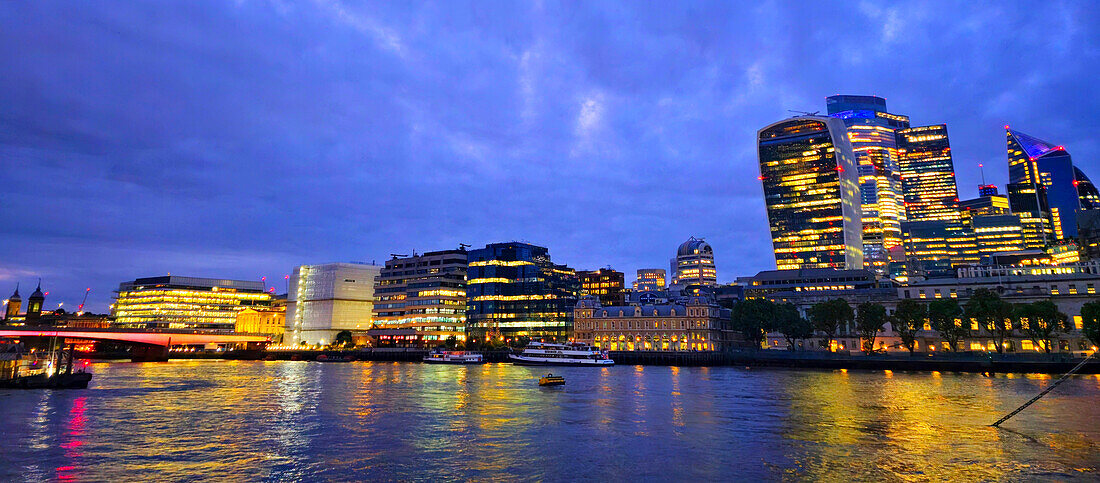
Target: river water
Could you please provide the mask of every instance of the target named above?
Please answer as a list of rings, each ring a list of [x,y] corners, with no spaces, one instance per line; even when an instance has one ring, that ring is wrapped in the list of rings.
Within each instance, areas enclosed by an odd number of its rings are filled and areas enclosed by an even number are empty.
[[[1076,376],[999,429],[986,426],[1054,382],[1050,376],[818,371],[627,366],[553,369],[569,381],[565,387],[539,388],[535,382],[544,369],[498,364],[465,367],[399,363],[238,362],[206,361],[92,364],[95,376],[88,391],[0,391],[0,481],[73,479],[78,481],[265,480],[690,480],[742,480],[855,479],[880,481],[1065,479],[1100,479],[1100,377]]]

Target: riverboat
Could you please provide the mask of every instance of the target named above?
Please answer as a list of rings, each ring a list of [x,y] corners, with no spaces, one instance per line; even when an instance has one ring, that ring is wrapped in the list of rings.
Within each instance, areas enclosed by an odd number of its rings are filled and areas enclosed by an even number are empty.
[[[559,386],[565,384],[565,378],[562,376],[555,376],[549,373],[545,376],[539,378],[539,386]]]
[[[82,389],[87,387],[92,377],[91,373],[87,372],[86,363],[74,364],[75,349],[38,352],[25,352],[22,344],[0,344],[0,388],[11,389]]]
[[[423,362],[437,364],[479,364],[484,362],[484,358],[482,354],[463,351],[456,351],[434,350],[423,358]]]
[[[578,343],[559,344],[553,343],[532,342],[519,354],[509,354],[509,359],[513,364],[522,365],[588,366],[598,366],[602,367],[615,365],[613,361],[606,351],[602,351],[598,348]]]

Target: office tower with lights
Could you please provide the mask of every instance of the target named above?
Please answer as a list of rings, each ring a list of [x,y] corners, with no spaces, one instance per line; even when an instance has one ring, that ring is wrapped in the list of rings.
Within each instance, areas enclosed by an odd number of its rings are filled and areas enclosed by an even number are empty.
[[[374,327],[382,329],[412,329],[416,334],[411,334],[420,344],[437,345],[452,337],[459,341],[466,340],[466,294],[467,252],[463,249],[430,252],[408,256],[395,256],[386,262],[375,282]]]
[[[779,121],[762,128],[758,133],[758,159],[777,268],[781,270],[812,268],[863,269],[863,235],[857,165],[844,123],[835,117],[802,116]]]
[[[666,273],[665,269],[648,268],[643,269],[638,269],[636,273],[636,279],[633,283],[633,292],[654,292],[662,290],[666,287]]]
[[[274,297],[264,290],[264,282],[252,281],[187,277],[170,275],[157,277],[140,278],[120,284],[111,312],[115,324],[125,327],[160,328],[185,328],[234,330],[239,311],[249,308],[266,308],[271,306]]]
[[[603,306],[620,306],[625,305],[626,296],[625,289],[625,277],[624,273],[607,268],[603,268],[593,271],[578,271],[577,276],[581,285],[580,295],[590,295],[596,297]]]
[[[828,116],[840,119],[844,122],[851,147],[856,159],[861,202],[864,265],[880,274],[885,272],[890,261],[900,261],[904,258],[901,224],[906,218],[903,202],[901,173],[899,168],[897,146],[897,131],[909,128],[909,117],[887,112],[885,98],[874,96],[839,95],[827,97]]]
[[[1079,187],[1087,177],[1073,166],[1071,156],[1064,148],[1012,129],[1006,126],[1007,149],[1009,169],[1009,183],[1007,189],[1012,211],[1021,216],[1030,248],[1041,248],[1063,239],[1076,237],[1076,212],[1082,208]]]
[[[330,263],[315,265],[303,265],[295,268],[289,280],[284,342],[292,345],[307,344],[331,344],[340,331],[366,332],[373,325],[374,288],[376,279],[380,275],[381,267],[362,263]]]
[[[897,134],[899,168],[901,174],[903,195],[907,221],[914,222],[937,220],[958,222],[960,218],[957,206],[958,194],[947,128],[945,124],[913,127],[899,130]]]
[[[670,260],[670,268],[673,274],[672,285],[683,288],[688,285],[704,285],[711,286],[716,285],[717,281],[712,247],[701,238],[691,237],[678,247],[676,256]]]
[[[997,186],[993,184],[989,184],[985,185],[979,185],[979,196],[983,197],[988,196],[995,196],[999,195],[999,192]]]
[[[472,335],[483,337],[491,335],[505,337],[523,336],[562,339],[567,338],[572,329],[573,310],[580,288],[575,271],[567,266],[553,263],[547,248],[519,242],[490,244],[468,252],[467,287],[467,322]]]

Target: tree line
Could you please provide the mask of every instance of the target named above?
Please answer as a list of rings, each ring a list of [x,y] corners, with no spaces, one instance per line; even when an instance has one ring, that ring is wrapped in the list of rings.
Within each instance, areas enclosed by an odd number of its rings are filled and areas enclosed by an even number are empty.
[[[769,331],[783,334],[791,351],[798,341],[820,337],[823,347],[831,347],[832,340],[843,331],[858,333],[861,340],[861,350],[866,353],[873,353],[876,339],[889,322],[905,348],[912,353],[916,347],[917,333],[926,326],[938,332],[951,351],[957,351],[962,340],[974,336],[970,321],[976,322],[980,331],[994,339],[998,353],[1003,353],[1006,340],[1017,330],[1049,354],[1059,335],[1073,329],[1068,317],[1049,300],[1026,303],[1010,303],[990,289],[979,289],[961,306],[956,299],[937,299],[926,302],[904,298],[897,305],[893,314],[889,314],[883,305],[871,302],[860,303],[854,308],[845,300],[838,298],[816,303],[808,309],[805,318],[792,303],[778,303],[764,299],[748,299],[739,301],[732,306],[731,328],[740,331],[745,339],[758,347],[763,344]],[[1096,345],[1100,345],[1100,301],[1085,303],[1081,312],[1084,334]]]

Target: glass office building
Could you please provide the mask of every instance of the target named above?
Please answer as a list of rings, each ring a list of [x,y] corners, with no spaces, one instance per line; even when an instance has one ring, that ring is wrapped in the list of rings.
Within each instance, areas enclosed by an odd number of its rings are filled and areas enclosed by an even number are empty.
[[[449,336],[463,342],[466,338],[466,290],[467,254],[466,250],[443,250],[405,256],[395,256],[386,262],[375,282],[374,293],[374,327],[381,329],[411,329],[416,332],[414,339],[421,344],[433,345],[443,343]]]
[[[938,220],[957,222],[961,219],[957,207],[958,193],[946,124],[937,125],[913,127],[899,130],[897,134],[898,152],[904,202],[907,220],[911,222]]]
[[[121,283],[117,292],[115,303],[111,307],[111,314],[116,324],[124,327],[145,328],[182,328],[234,330],[238,313],[247,308],[271,307],[274,296],[264,290],[264,282],[176,276],[162,276],[137,279]]]
[[[810,268],[862,269],[864,265],[860,196],[856,162],[844,123],[835,117],[803,116],[788,119],[768,125],[758,132],[758,159],[777,268],[781,270]]]
[[[909,128],[909,118],[887,112],[885,99],[875,96],[836,95],[826,99],[829,116],[841,119],[844,123],[851,146],[856,159],[861,201],[864,262],[866,267],[880,273],[885,273],[890,260],[898,261],[903,258],[901,224],[906,218],[902,194],[902,180],[899,168],[896,138],[898,130]]]
[[[1076,237],[1076,213],[1081,207],[1078,176],[1070,155],[1064,148],[1006,127],[1007,151],[1009,170],[1009,183],[1007,189],[1012,210],[1025,220],[1025,231],[1031,232],[1030,238],[1043,240],[1043,245],[1050,245],[1058,240]]]
[[[567,338],[572,329],[573,310],[580,288],[575,271],[567,266],[552,263],[547,248],[519,242],[491,244],[468,252],[467,285],[467,322],[472,335],[483,337],[490,334],[498,334],[504,337],[521,336],[555,338]]]

